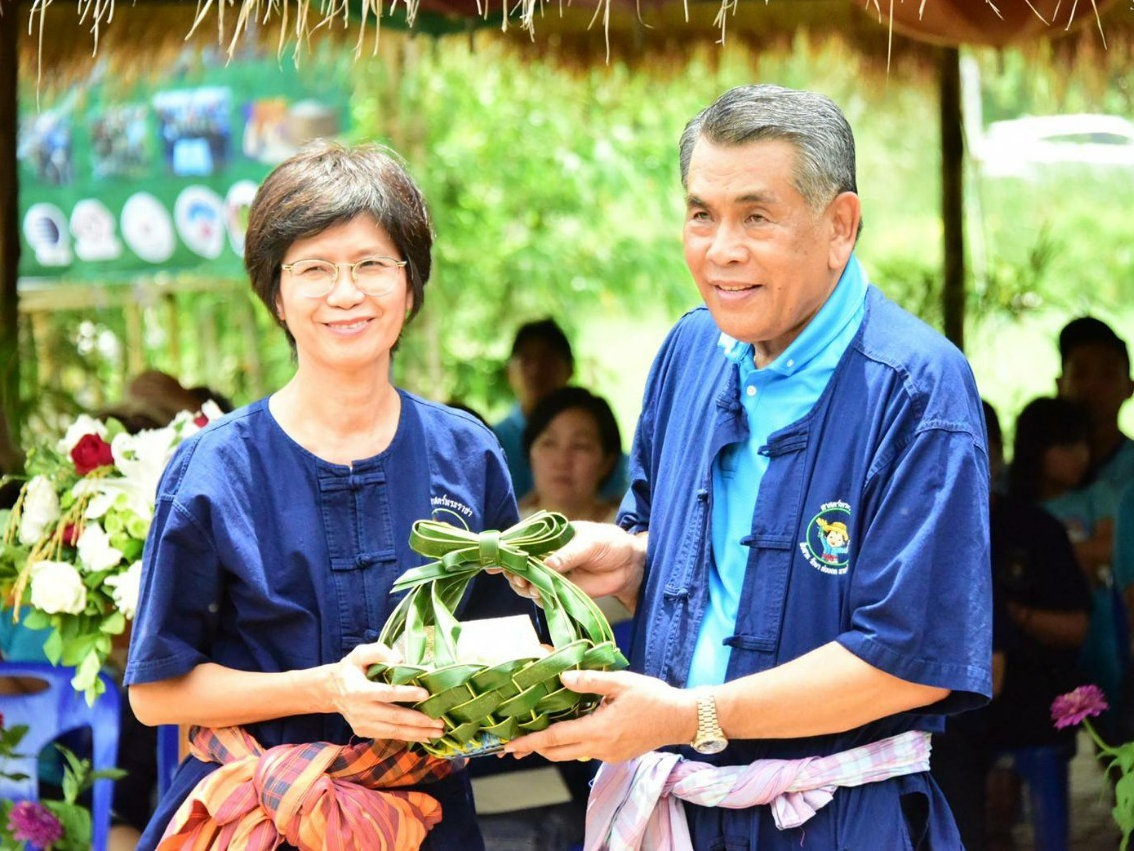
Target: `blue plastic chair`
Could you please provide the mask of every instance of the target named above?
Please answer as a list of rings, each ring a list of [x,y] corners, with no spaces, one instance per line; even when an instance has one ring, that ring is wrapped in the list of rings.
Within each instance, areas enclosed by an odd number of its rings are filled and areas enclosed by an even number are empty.
[[[0,799],[15,801],[37,801],[39,796],[38,754],[62,734],[82,728],[90,728],[92,744],[91,762],[94,770],[114,769],[117,757],[120,722],[120,698],[117,684],[108,675],[100,674],[107,690],[90,707],[83,696],[70,685],[75,672],[71,667],[57,667],[44,663],[0,662],[0,678],[16,677],[37,679],[46,683],[46,688],[34,694],[0,694],[0,708],[6,728],[22,723],[29,728],[17,749],[21,757],[4,760],[3,772],[28,775],[26,780],[12,780],[0,777]],[[105,851],[111,820],[113,780],[102,779],[95,782],[92,794],[92,838],[94,851]]]

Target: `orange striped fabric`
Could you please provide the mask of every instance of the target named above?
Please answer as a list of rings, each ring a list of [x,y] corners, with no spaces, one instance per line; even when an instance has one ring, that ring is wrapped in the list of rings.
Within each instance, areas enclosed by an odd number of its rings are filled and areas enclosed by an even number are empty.
[[[212,728],[193,727],[190,732],[190,754],[203,761],[219,763],[221,767],[202,779],[177,811],[158,846],[159,851],[203,851],[207,849],[232,849],[236,851],[270,851],[285,842],[303,851],[412,851],[420,846],[429,830],[442,819],[441,806],[435,799],[420,791],[399,791],[397,787],[435,781],[452,773],[454,763],[412,752],[404,742],[366,740],[346,747],[321,742],[264,748],[241,727]]]

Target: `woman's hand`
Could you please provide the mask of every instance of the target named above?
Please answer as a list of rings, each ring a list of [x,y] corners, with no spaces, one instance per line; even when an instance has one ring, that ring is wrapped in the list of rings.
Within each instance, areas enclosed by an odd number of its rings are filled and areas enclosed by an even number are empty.
[[[329,666],[328,694],[332,710],[342,715],[357,735],[368,738],[408,741],[428,741],[440,737],[444,731],[444,724],[416,710],[396,704],[420,702],[431,696],[424,688],[407,685],[389,685],[370,681],[366,676],[366,670],[375,663],[393,664],[401,661],[397,654],[383,643],[357,645],[341,662]]]
[[[639,591],[644,573],[647,533],[632,535],[614,524],[583,521],[572,521],[576,533],[569,542],[545,560],[547,566],[563,574],[593,598],[615,595],[632,613],[636,608]],[[506,574],[510,584],[518,594],[539,601],[539,592],[525,580],[512,574]]]

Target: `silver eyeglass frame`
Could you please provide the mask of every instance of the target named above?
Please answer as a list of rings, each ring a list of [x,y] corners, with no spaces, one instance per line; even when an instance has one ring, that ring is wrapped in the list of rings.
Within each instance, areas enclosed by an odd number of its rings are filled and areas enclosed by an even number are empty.
[[[387,269],[404,268],[409,264],[407,260],[397,260],[391,257],[378,255],[366,257],[354,263],[336,263],[318,258],[307,258],[286,264],[281,264],[280,269],[295,277],[293,269],[296,264],[315,262],[323,263],[333,268],[334,272],[326,291],[319,295],[301,294],[304,298],[317,299],[325,298],[334,290],[339,278],[339,271],[341,267],[350,267],[350,282],[358,291],[373,297],[383,296],[394,290],[397,284],[396,280],[391,279],[391,284],[380,292],[373,292],[362,287],[358,281],[357,272],[358,267],[366,263],[376,261],[389,261],[378,264]]]

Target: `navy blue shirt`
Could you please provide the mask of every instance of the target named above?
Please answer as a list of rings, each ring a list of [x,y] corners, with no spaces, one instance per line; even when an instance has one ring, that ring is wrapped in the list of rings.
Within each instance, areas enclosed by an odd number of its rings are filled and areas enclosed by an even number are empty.
[[[784,664],[832,641],[871,665],[909,682],[952,690],[940,704],[874,721],[843,733],[793,739],[733,740],[721,754],[710,758],[681,747],[684,757],[725,765],[747,764],[759,758],[797,758],[835,753],[909,730],[941,730],[941,714],[984,704],[991,692],[991,591],[988,514],[988,465],[980,400],[969,365],[953,345],[870,287],[863,321],[815,405],[803,417],[771,434],[759,451],[768,459],[748,535],[737,543],[749,552],[733,633],[723,641],[731,649],[726,681]],[[684,687],[708,600],[714,460],[724,447],[747,440],[748,420],[738,398],[738,369],[718,352],[719,331],[705,307],[689,312],[669,335],[652,367],[631,459],[631,489],[623,503],[619,523],[630,532],[649,531],[646,567],[631,647],[631,669]],[[927,772],[836,791],[834,801],[799,829],[777,831],[768,807],[735,810],[686,806],[696,848],[900,848],[927,831],[934,847],[958,847],[959,839],[943,798]],[[843,523],[851,547],[836,559],[824,558],[824,528]]]
[[[145,554],[140,600],[132,637],[125,683],[147,683],[184,675],[204,661],[246,671],[281,672],[338,662],[358,644],[375,641],[398,599],[389,594],[393,582],[403,571],[428,561],[407,546],[412,522],[432,516],[476,530],[508,528],[519,519],[506,466],[493,432],[471,416],[401,391],[401,417],[390,446],[377,456],[346,466],[323,461],[294,442],[272,417],[265,399],[232,413],[181,444],[163,476]],[[427,837],[425,848],[482,848],[466,771],[422,788],[441,802],[444,819]],[[345,744],[353,733],[340,714],[309,714],[246,725],[248,730],[263,746],[318,741]],[[501,576],[481,575],[474,582],[461,615],[468,618],[531,612],[530,605],[512,593]],[[174,811],[198,781],[217,766],[189,758],[179,771],[168,795],[162,800],[139,848],[154,848]]]

